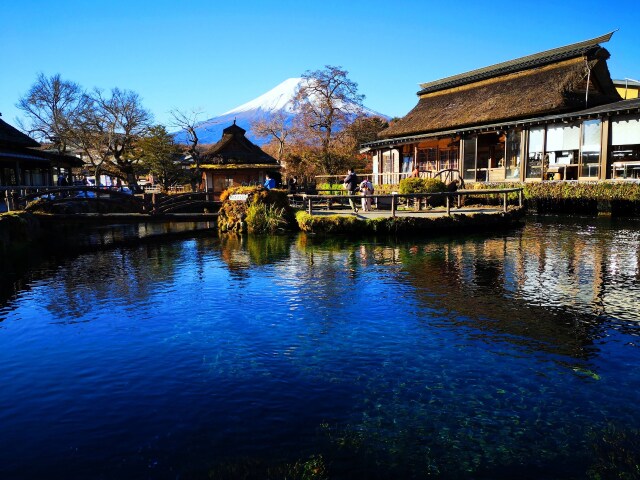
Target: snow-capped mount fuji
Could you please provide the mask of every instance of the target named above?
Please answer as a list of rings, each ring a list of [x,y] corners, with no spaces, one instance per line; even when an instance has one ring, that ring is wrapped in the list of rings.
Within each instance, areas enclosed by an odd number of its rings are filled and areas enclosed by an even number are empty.
[[[251,130],[252,124],[262,119],[267,119],[281,112],[290,120],[295,116],[294,99],[304,79],[300,78],[289,78],[272,89],[252,100],[222,114],[199,123],[196,130],[200,144],[215,143],[221,139],[223,130],[234,122],[247,131],[246,137],[259,146],[266,143],[268,139],[256,137]],[[177,143],[187,143],[186,132],[176,132],[174,136]],[[389,117],[364,107],[363,113],[370,116],[378,116],[389,120]]]

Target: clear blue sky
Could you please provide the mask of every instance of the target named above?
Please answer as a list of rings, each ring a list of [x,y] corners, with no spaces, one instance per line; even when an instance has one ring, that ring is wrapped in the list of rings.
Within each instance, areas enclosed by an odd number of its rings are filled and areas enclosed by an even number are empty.
[[[15,125],[15,118],[21,114],[14,106],[41,72],[75,81],[88,89],[117,87],[137,91],[160,124],[169,122],[168,110],[202,108],[202,119],[218,115],[265,92],[284,80],[330,64],[344,67],[366,97],[364,105],[391,116],[404,116],[416,103],[418,84],[590,38],[619,29],[605,46],[611,52],[609,67],[613,78],[640,78],[640,1],[610,3],[588,0],[577,2],[540,1],[532,2],[435,2],[412,0],[293,1],[135,0],[4,1],[0,13],[0,44],[2,48],[2,67],[0,71],[0,110],[4,120]]]

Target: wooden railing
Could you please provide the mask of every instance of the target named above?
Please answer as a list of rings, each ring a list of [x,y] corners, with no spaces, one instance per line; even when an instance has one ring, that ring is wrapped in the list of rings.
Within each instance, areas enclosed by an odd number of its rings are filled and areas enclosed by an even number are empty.
[[[463,199],[467,197],[479,196],[502,195],[502,210],[507,213],[509,193],[518,193],[518,207],[522,208],[524,203],[523,188],[509,188],[505,189],[461,190],[451,192],[401,194],[397,193],[387,194],[376,194],[365,197],[358,195],[289,195],[292,204],[303,206],[309,214],[313,214],[313,205],[321,203],[326,204],[325,209],[331,209],[333,203],[344,205],[345,200],[351,200],[358,202],[365,198],[370,198],[378,204],[382,201],[390,204],[391,216],[395,217],[398,209],[403,203],[408,205],[410,200],[414,200],[414,211],[421,211],[423,203],[427,206],[430,199],[443,199],[447,215],[451,215],[451,206],[462,207]]]

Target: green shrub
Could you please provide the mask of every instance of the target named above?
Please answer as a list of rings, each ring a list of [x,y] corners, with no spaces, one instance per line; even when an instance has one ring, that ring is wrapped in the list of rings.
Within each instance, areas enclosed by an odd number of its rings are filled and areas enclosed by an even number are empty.
[[[430,178],[405,178],[400,181],[399,186],[399,193],[404,194],[433,193],[446,191],[446,185],[440,179]]]
[[[250,233],[262,234],[260,233],[275,233],[286,228],[288,223],[285,217],[285,209],[273,205],[269,205],[262,203],[254,203],[247,208],[246,217],[247,231]]]

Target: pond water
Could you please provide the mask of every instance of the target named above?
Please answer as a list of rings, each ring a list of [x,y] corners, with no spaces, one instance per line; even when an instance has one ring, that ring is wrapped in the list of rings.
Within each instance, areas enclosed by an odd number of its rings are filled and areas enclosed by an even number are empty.
[[[605,478],[613,472],[634,472],[640,453],[640,312],[640,222],[565,218],[528,219],[524,228],[498,234],[424,240],[321,240],[305,236],[252,238],[196,238],[97,252],[38,264],[5,283],[0,301],[0,478],[20,479],[377,478]]]

